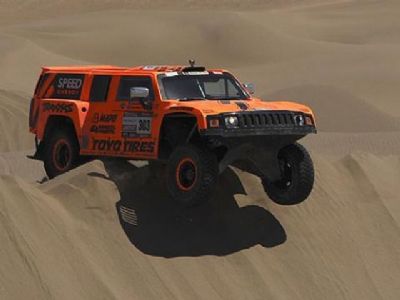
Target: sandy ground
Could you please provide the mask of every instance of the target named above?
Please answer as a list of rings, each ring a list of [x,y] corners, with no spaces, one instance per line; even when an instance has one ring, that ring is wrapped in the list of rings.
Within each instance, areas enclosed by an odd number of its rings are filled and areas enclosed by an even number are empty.
[[[213,1],[62,1],[38,0],[22,1],[0,0],[0,299],[400,299],[400,103],[398,99],[400,71],[400,3],[396,1],[277,1],[236,0]],[[223,67],[234,71],[242,81],[256,83],[258,95],[266,99],[291,99],[311,105],[317,114],[319,134],[302,140],[314,157],[316,172],[316,186],[309,199],[300,205],[289,207],[278,206],[267,198],[257,177],[231,167],[222,174],[216,194],[209,204],[197,209],[183,210],[167,197],[159,180],[150,176],[146,163],[128,164],[94,161],[53,180],[41,183],[44,176],[42,164],[25,158],[33,152],[33,138],[27,130],[29,100],[41,66],[91,63],[129,65],[144,64],[183,64],[192,57],[209,67]]]

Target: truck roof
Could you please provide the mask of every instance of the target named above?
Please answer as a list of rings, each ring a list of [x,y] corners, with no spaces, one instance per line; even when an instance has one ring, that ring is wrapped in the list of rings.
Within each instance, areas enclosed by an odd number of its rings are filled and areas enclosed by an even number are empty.
[[[77,72],[82,73],[105,73],[110,74],[119,73],[156,73],[175,72],[179,72],[188,66],[180,65],[148,65],[144,66],[124,67],[109,65],[84,65],[82,66],[46,66],[42,67],[44,72],[58,72],[73,73]],[[226,70],[218,69],[208,70],[210,71],[223,72]]]
[[[53,71],[57,72],[59,71],[63,72],[65,71],[69,71],[78,72],[76,71],[83,72],[88,72],[98,70],[123,70],[127,68],[109,65],[85,65],[83,66],[44,66],[41,68],[45,71]]]

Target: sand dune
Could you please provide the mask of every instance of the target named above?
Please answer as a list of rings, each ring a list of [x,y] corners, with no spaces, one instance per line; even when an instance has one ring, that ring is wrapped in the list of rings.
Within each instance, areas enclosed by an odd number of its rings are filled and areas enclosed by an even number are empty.
[[[332,298],[350,297],[395,299],[400,256],[398,235],[400,216],[397,206],[396,187],[400,164],[398,157],[381,158],[370,155],[361,154],[346,157],[335,165],[317,156],[317,184],[311,199],[303,204],[289,209],[271,204],[263,193],[258,178],[236,170],[227,170],[220,179],[220,187],[210,205],[193,211],[182,210],[160,192],[153,189],[160,183],[151,176],[147,167],[122,166],[106,161],[104,169],[100,162],[95,162],[40,186],[28,184],[17,177],[3,176],[1,180],[3,239],[7,244],[2,253],[11,261],[1,269],[10,281],[1,283],[7,288],[5,296],[26,296],[36,294],[40,297],[68,298],[73,297],[95,298],[99,295],[108,298],[125,298],[131,295],[144,299],[175,298],[241,298],[264,299],[269,296],[280,298],[320,298],[328,295]],[[12,284],[14,273],[26,276],[22,289]],[[393,178],[388,181],[378,177],[382,172]],[[227,190],[223,185],[233,187]]]
[[[398,299],[400,271],[400,105],[398,99],[400,6],[397,1],[238,1],[232,0],[216,1],[54,1],[42,0],[16,1],[0,0],[0,234],[0,299],[351,299]],[[306,138],[303,142],[311,151],[316,167],[316,186],[309,199],[300,205],[288,207],[278,206],[268,199],[257,177],[233,167],[222,173],[215,196],[207,205],[194,209],[183,209],[168,197],[159,175],[152,173],[146,162],[125,163],[112,161],[93,161],[53,180],[46,180],[41,163],[27,158],[33,151],[33,137],[27,130],[29,100],[42,65],[82,64],[93,63],[129,65],[142,64],[181,64],[193,57],[206,66],[231,68],[242,81],[255,82],[258,95],[264,99],[296,100],[314,107],[320,134]]]
[[[1,152],[7,152],[19,149],[28,149],[32,147],[32,138],[26,130],[28,114],[26,98],[30,96],[26,95],[22,96],[15,93],[2,90],[0,90],[0,130],[1,134],[0,149]]]
[[[267,99],[295,99],[312,107],[317,116],[318,127],[320,131],[329,132],[354,132],[358,133],[367,132],[371,132],[400,131],[400,118],[394,117],[387,113],[378,110],[366,101],[344,90],[341,90],[333,86],[321,86],[309,84],[311,85],[297,86],[277,91],[271,95],[263,96]]]
[[[123,0],[93,0],[87,1],[83,6],[80,0],[56,0],[52,1],[44,0],[2,0],[0,3],[2,7],[2,13],[5,18],[3,21],[14,22],[19,22],[19,20],[12,16],[19,15],[29,19],[33,19],[65,15],[73,15],[77,13],[110,10],[117,8],[122,9],[137,9],[146,10],[150,9],[173,10],[187,10],[191,11],[199,9],[207,11],[212,9],[225,10],[253,10],[263,8],[271,9],[288,8],[307,6],[311,6],[341,2],[345,2],[348,0],[282,0],[278,1],[274,0],[248,0],[244,1],[236,0],[221,0],[217,2],[210,0],[199,1],[185,0],[172,0],[168,1],[156,0],[151,1],[145,0],[135,0],[131,1]],[[7,15],[13,12],[13,15]]]

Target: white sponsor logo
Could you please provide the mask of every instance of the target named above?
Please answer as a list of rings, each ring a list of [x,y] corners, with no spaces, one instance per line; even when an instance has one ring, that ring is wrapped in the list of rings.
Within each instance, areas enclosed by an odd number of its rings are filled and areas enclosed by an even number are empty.
[[[164,76],[171,77],[179,75],[178,74],[178,72],[168,72],[164,74],[166,75]]]
[[[76,78],[65,78],[61,77],[58,79],[57,88],[64,89],[80,89],[82,85],[82,79]]]
[[[206,71],[191,71],[189,72],[184,72],[181,74],[186,75],[207,75],[210,73]]]
[[[143,69],[144,70],[153,70],[157,68],[159,66],[153,65],[146,65],[148,66],[144,66]]]

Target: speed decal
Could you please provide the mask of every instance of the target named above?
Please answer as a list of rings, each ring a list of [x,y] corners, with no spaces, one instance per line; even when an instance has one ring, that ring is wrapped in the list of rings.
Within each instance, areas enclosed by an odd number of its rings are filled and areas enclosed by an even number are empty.
[[[84,80],[84,74],[57,74],[53,84],[54,91],[52,96],[53,98],[68,99],[79,99],[80,97]]]
[[[122,137],[151,137],[152,121],[152,115],[147,113],[138,113],[126,112],[123,117],[122,126]]]

